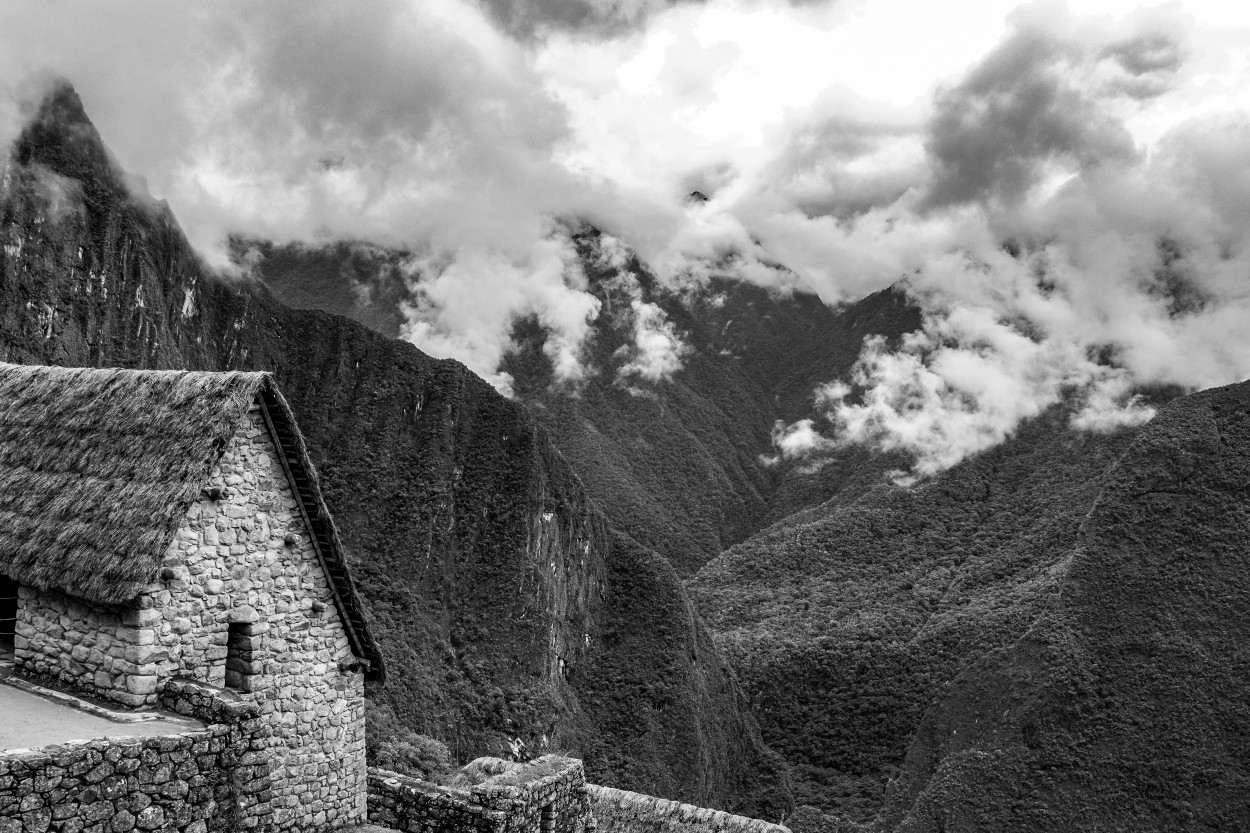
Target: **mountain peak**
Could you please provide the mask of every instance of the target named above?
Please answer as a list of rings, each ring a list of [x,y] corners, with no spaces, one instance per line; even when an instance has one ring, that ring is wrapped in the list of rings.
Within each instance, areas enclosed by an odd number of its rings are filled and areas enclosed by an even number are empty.
[[[13,146],[13,157],[18,163],[27,166],[42,165],[59,175],[81,181],[89,198],[94,194],[119,192],[124,190],[116,167],[74,87],[68,80],[57,78],[52,81]]]

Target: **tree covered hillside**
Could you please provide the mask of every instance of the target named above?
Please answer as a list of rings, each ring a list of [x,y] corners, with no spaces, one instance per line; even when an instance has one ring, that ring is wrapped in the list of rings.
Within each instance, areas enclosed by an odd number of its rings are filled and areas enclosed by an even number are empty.
[[[966,664],[922,721],[875,829],[900,833],[1130,830],[1148,833],[1243,830],[1250,824],[1250,712],[1245,695],[1250,673],[1250,382],[1187,396],[1164,408],[1106,473],[1074,536],[1038,542],[1055,566],[1033,618],[1019,638]]]
[[[845,820],[867,821],[881,808],[886,785],[897,775],[921,720],[968,664],[1019,639],[1058,591],[1062,565],[1109,468],[1133,440],[1131,430],[1105,435],[1068,431],[1066,409],[1057,407],[1023,427],[1013,439],[921,485],[905,489],[882,483],[852,502],[837,500],[779,523],[726,552],[691,579],[688,586],[738,672],[768,740],[794,767],[797,800]]]

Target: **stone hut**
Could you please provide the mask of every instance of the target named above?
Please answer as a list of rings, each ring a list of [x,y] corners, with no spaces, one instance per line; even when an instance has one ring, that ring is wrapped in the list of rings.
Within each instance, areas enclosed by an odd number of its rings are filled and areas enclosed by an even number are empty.
[[[0,636],[0,651],[10,640],[16,671],[131,707],[151,707],[173,680],[191,680],[217,687],[253,706],[273,730],[268,762],[275,828],[306,830],[335,828],[365,821],[366,792],[364,680],[382,678],[383,666],[351,581],[338,531],[328,512],[291,410],[268,374],[56,368],[0,364]]]

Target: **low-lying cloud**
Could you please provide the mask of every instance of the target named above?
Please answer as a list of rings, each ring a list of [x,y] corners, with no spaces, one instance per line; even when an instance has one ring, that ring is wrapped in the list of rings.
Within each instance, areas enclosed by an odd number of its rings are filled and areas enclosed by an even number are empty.
[[[863,213],[840,238],[852,246],[857,230],[887,212],[894,224],[872,236],[882,260],[897,257],[903,287],[924,312],[922,328],[892,348],[879,338],[868,340],[850,379],[833,380],[815,393],[819,417],[777,430],[774,442],[782,456],[804,457],[854,442],[909,453],[916,461],[910,477],[933,474],[1008,437],[1021,422],[1064,400],[1075,403],[1073,428],[1102,431],[1141,423],[1154,414],[1135,393],[1144,385],[1168,384],[1195,389],[1250,377],[1250,282],[1250,233],[1234,219],[1249,207],[1245,165],[1250,159],[1250,124],[1239,114],[1180,124],[1148,151],[1135,145],[1120,113],[1150,96],[1107,78],[1151,76],[1152,95],[1161,95],[1180,68],[1182,46],[1156,29],[1128,37],[1109,31],[1106,45],[1062,15],[1056,20],[1036,11],[1017,20],[1017,30],[957,85],[939,94],[925,143],[931,177],[892,204]]]
[[[1082,16],[1054,3],[1026,4],[1001,22],[969,8],[747,0],[563,0],[557,3],[462,0],[184,5],[144,0],[94,5],[50,1],[0,7],[0,79],[0,139],[12,139],[23,117],[18,79],[59,74],[73,82],[122,167],[145,175],[210,262],[228,270],[230,233],[288,242],[367,241],[408,251],[404,336],[432,354],[460,359],[508,393],[511,382],[500,370],[517,319],[534,316],[547,330],[546,349],[559,380],[575,383],[598,370],[585,365],[586,342],[601,314],[566,228],[588,220],[638,253],[660,282],[689,293],[715,274],[842,303],[899,282],[924,312],[922,329],[899,343],[868,342],[850,378],[828,380],[808,418],[776,432],[779,454],[806,458],[850,442],[913,454],[916,476],[935,472],[1004,439],[1026,419],[1063,399],[1077,403],[1073,426],[1096,431],[1139,422],[1150,413],[1133,395],[1142,385],[1208,386],[1250,377],[1250,271],[1250,101],[1227,28],[1166,7],[1128,15]],[[614,382],[660,384],[679,370],[691,351],[658,305],[639,294],[614,314],[630,329]],[[980,51],[955,61],[946,53],[966,42]],[[926,32],[920,18],[952,29]],[[901,32],[900,9],[917,25]]]

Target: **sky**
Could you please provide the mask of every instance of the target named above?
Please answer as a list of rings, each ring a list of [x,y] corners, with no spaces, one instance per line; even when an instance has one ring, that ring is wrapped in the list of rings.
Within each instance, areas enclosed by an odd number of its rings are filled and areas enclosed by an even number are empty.
[[[1021,422],[1066,397],[1077,399],[1074,428],[1101,431],[1142,422],[1153,413],[1134,393],[1160,383],[1198,389],[1250,378],[1250,11],[1228,2],[975,2],[948,4],[895,0],[442,0],[294,3],[45,0],[38,4],[0,3],[0,141],[14,136],[31,100],[53,75],[73,82],[116,159],[170,205],[197,249],[218,269],[233,272],[224,241],[231,232],[313,245],[343,238],[410,250],[406,337],[433,355],[455,357],[508,393],[511,382],[499,369],[516,316],[535,315],[546,325],[558,377],[574,383],[588,374],[581,352],[599,310],[568,239],[567,220],[593,222],[671,285],[695,286],[714,271],[788,292],[795,280],[833,306],[899,284],[924,311],[924,328],[897,345],[868,341],[851,378],[830,380],[814,391],[811,417],[775,431],[778,455],[802,458],[852,442],[912,452],[917,476],[932,474],[1007,437]],[[638,378],[658,386],[679,373],[686,346],[661,311],[637,301]]]

